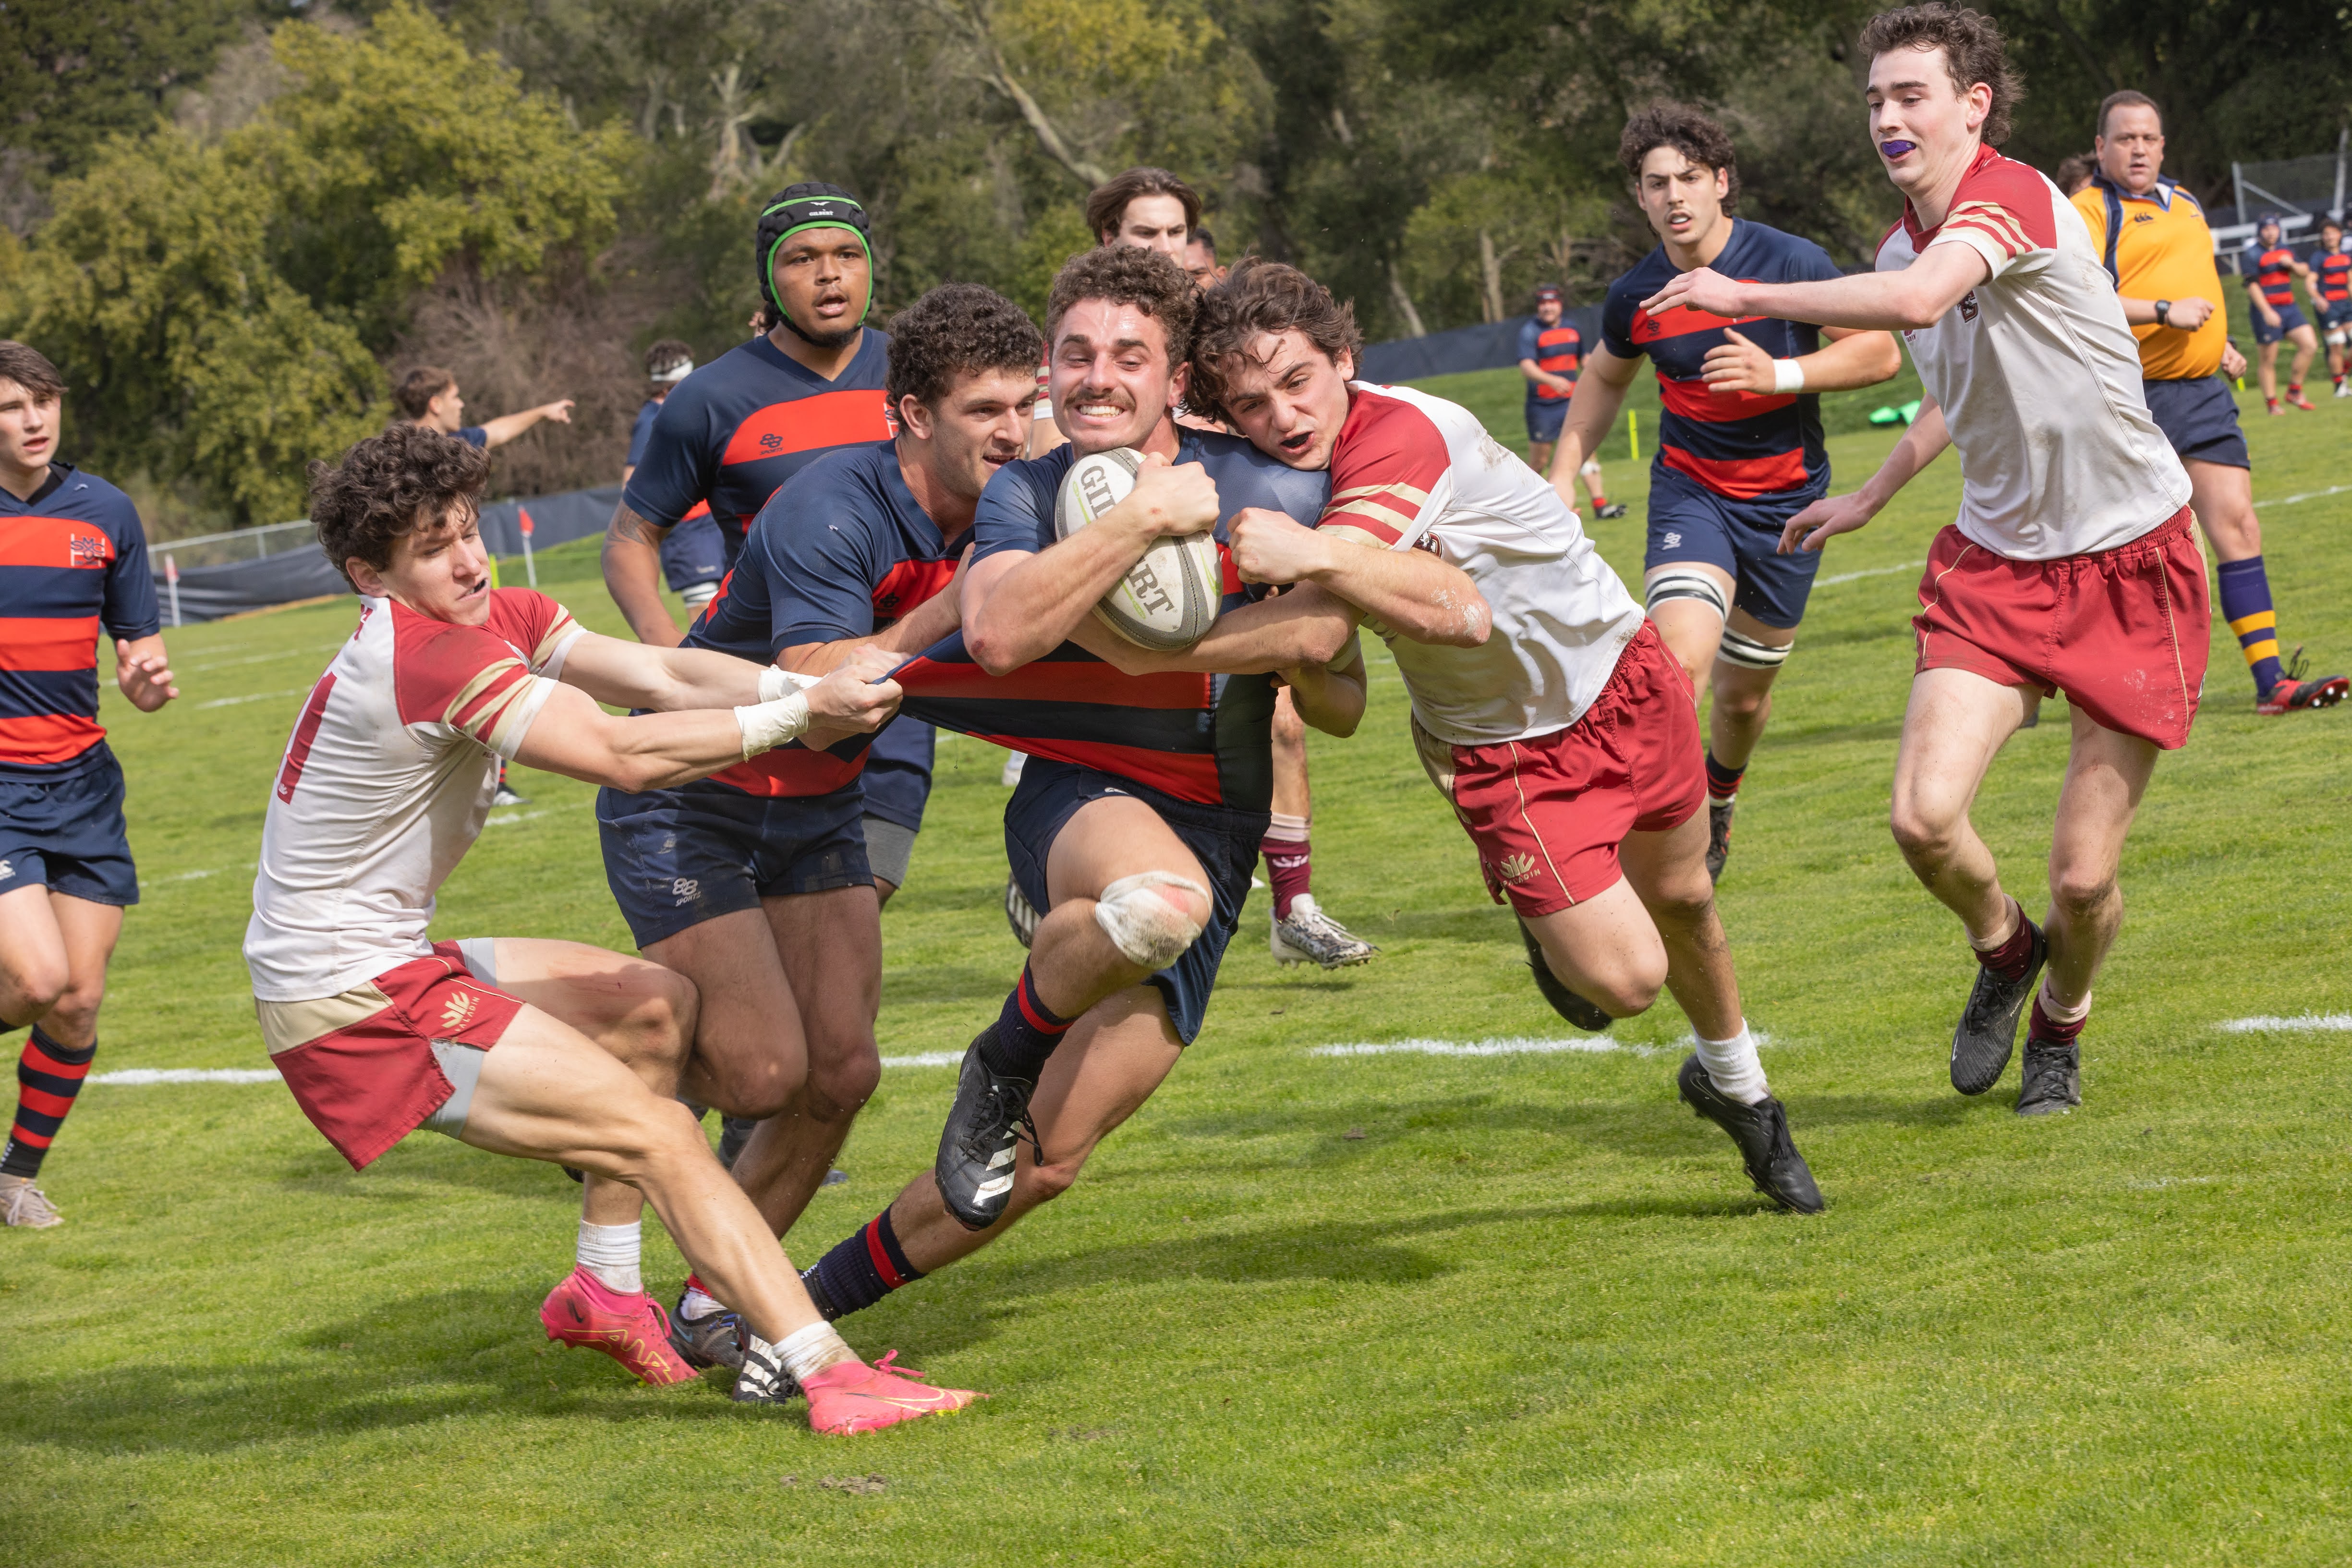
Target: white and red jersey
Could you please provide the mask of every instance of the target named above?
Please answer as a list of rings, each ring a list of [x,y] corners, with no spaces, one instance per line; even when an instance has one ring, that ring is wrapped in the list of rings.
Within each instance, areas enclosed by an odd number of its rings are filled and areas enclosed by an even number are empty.
[[[426,935],[438,888],[482,831],[495,789],[498,758],[512,758],[551,689],[570,646],[584,631],[561,605],[535,590],[493,589],[487,625],[472,627],[432,619],[386,598],[362,598],[359,626],[309,695],[285,752],[267,814],[245,952],[258,999],[296,1003],[334,996],[433,950]]]
[[[1567,728],[1597,699],[1645,617],[1643,611],[1583,533],[1577,515],[1542,478],[1496,442],[1467,409],[1412,389],[1358,382],[1331,459],[1331,499],[1319,522],[1360,528],[1394,547],[1428,549],[1469,575],[1490,607],[1492,633],[1480,648],[1433,646],[1382,633],[1408,686],[1416,716],[1428,733],[1454,745],[1481,745],[1537,736]]]
[[[1925,384],[1942,409],[1961,464],[1964,493],[1956,525],[1969,539],[2009,559],[2046,560],[2116,548],[2163,524],[2189,500],[2189,477],[2146,407],[2137,342],[2080,214],[2047,178],[1987,147],[1963,176],[1943,225],[1923,229],[1910,205],[1878,247],[1876,270],[1901,270],[1933,245],[1966,245],[1984,258],[1991,275],[1933,326],[1904,331]]]

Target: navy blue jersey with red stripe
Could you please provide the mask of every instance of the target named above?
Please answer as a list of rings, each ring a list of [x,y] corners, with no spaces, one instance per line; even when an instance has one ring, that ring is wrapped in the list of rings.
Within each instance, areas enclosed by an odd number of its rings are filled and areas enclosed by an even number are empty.
[[[987,676],[970,657],[960,633],[934,646],[895,674],[908,693],[904,712],[1027,752],[1125,777],[1183,800],[1253,812],[1267,810],[1271,791],[1270,730],[1275,689],[1270,677],[1190,674],[1124,675],[1072,642],[1002,678]],[[1292,469],[1240,437],[1181,428],[1176,463],[1201,462],[1217,486],[1222,516],[1216,531],[1224,567],[1223,610],[1250,600],[1223,550],[1226,521],[1247,507],[1279,510],[1307,527],[1317,525],[1329,496],[1328,472]],[[979,504],[974,563],[1005,552],[1036,553],[1055,543],[1055,497],[1076,455],[1067,444],[1043,458],[1010,463],[992,479]]]
[[[690,374],[663,400],[644,454],[625,489],[624,503],[638,516],[658,526],[672,528],[706,501],[724,537],[730,564],[751,521],[783,482],[831,449],[887,438],[892,434],[887,414],[887,336],[868,326],[857,351],[838,377],[828,382],[777,349],[764,335],[749,340]]]
[[[971,531],[948,542],[906,486],[893,442],[882,441],[834,451],[809,464],[761,509],[733,567],[685,638],[684,646],[709,648],[767,665],[786,647],[871,637],[949,585]],[[804,796],[830,794],[857,778],[877,737],[859,734],[820,752],[796,742],[711,775],[711,781],[763,796]],[[886,735],[915,723],[895,719]]]
[[[2315,250],[2308,263],[2315,274],[2322,300],[2331,304],[2352,300],[2352,253],[2338,250]]]
[[[56,463],[49,481],[28,503],[0,488],[0,777],[50,778],[68,776],[102,762],[109,754],[98,717],[100,634],[131,640],[158,633],[159,616],[143,531],[131,499],[104,480]]]
[[[2265,249],[2255,245],[2246,248],[2242,269],[2252,287],[2273,307],[2293,305],[2294,265],[2297,258],[2291,248],[2282,245]]]
[[[1656,371],[1664,406],[1655,464],[1685,474],[1718,495],[1742,500],[1766,496],[1801,498],[1825,493],[1829,473],[1816,395],[1716,394],[1703,379],[1703,363],[1708,351],[1727,342],[1726,330],[1733,328],[1775,360],[1810,354],[1820,346],[1817,327],[1761,317],[1728,319],[1681,306],[1654,320],[1639,306],[1679,273],[1662,245],[1612,286],[1602,314],[1602,339],[1610,353],[1626,359],[1647,353]],[[1823,251],[1811,242],[1748,220],[1736,220],[1733,235],[1711,267],[1736,279],[1776,284],[1833,279],[1843,275]]]
[[[1518,342],[1518,359],[1534,361],[1538,369],[1565,377],[1573,383],[1580,372],[1583,343],[1580,330],[1565,319],[1549,327],[1531,317],[1521,328]],[[1572,395],[1530,381],[1527,395],[1529,404],[1565,401]]]

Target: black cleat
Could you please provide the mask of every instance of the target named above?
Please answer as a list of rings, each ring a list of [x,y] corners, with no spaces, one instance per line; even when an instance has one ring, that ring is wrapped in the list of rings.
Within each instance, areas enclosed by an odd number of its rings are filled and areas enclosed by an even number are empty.
[[[1591,1032],[1605,1032],[1614,1021],[1611,1015],[1562,983],[1552,970],[1538,939],[1523,920],[1519,924],[1537,986],[1548,1004],[1573,1026]]]
[[[1613,520],[1626,516],[1627,509],[1623,503],[1612,503],[1597,507],[1596,511],[1597,517],[1602,520]]]
[[[2034,1037],[2029,1030],[2021,1069],[2021,1089],[2015,1110],[2019,1116],[2067,1114],[2081,1104],[2079,1071],[2079,1040],[2062,1044]]]
[[[1692,1106],[1696,1114],[1715,1122],[1729,1135],[1741,1152],[1746,1170],[1757,1190],[1786,1208],[1802,1214],[1821,1214],[1826,1205],[1805,1162],[1794,1146],[1789,1131],[1785,1108],[1777,1099],[1769,1097],[1752,1106],[1740,1104],[1719,1092],[1695,1052],[1686,1059],[1678,1075],[1680,1099]]]
[[[1728,799],[1708,801],[1709,837],[1704,861],[1712,884],[1718,882],[1727,859],[1736,801],[1736,796]]]
[[[946,1209],[965,1229],[984,1230],[1003,1216],[1013,1185],[1018,1142],[1024,1130],[1034,1149],[1037,1146],[1036,1132],[1026,1110],[1035,1082],[995,1074],[982,1058],[982,1044],[993,1038],[993,1024],[976,1037],[961,1063],[956,1097],[940,1136],[934,1173]]]
[[[694,1320],[685,1317],[683,1296],[677,1310],[668,1315],[668,1339],[671,1346],[687,1363],[698,1371],[717,1365],[740,1370],[744,1364],[749,1331],[739,1313],[722,1310]]]
[[[1963,1016],[1954,1033],[1950,1063],[1950,1080],[1957,1090],[1970,1097],[1987,1092],[2000,1080],[2013,1052],[2019,1024],[2042,973],[2049,952],[2046,935],[2020,909],[2019,916],[2032,932],[2030,961],[2024,975],[2011,982],[1980,963]]]
[[[803,1391],[773,1346],[747,1333],[745,1351],[730,1397],[735,1402],[779,1405],[801,1396]]]

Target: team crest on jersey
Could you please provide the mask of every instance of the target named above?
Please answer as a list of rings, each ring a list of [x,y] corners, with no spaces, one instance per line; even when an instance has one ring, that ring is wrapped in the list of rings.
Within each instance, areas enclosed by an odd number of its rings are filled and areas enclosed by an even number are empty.
[[[1979,313],[1979,308],[1974,289],[1963,296],[1959,303],[1959,309],[1964,321],[1973,322]]]
[[[1535,873],[1537,864],[1531,856],[1522,853],[1506,857],[1496,868],[1503,880],[1515,885],[1526,880]]]
[[[109,542],[104,535],[74,531],[68,535],[69,565],[76,568],[102,565],[110,557]]]
[[[461,989],[453,992],[445,1003],[441,1021],[442,1028],[453,1035],[466,1026],[473,1018],[478,1007],[478,1000],[471,994]]]

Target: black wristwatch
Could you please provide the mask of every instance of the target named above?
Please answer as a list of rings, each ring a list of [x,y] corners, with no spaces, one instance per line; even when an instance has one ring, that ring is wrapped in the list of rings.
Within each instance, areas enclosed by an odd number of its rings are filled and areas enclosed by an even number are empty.
[[[2158,300],[2155,303],[2155,313],[2158,324],[2169,327],[2168,316],[2171,301],[2168,300]]]

